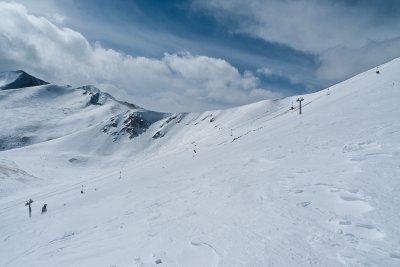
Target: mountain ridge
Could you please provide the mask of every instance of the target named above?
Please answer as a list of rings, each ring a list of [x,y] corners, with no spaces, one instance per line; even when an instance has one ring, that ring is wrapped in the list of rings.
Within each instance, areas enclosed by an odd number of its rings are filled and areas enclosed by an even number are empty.
[[[86,102],[85,107],[99,108],[110,101],[125,108],[119,108],[119,113],[111,112],[102,120],[99,119],[96,123],[103,123],[101,127],[101,131],[112,136],[114,141],[122,138],[125,134],[131,138],[136,137],[144,132],[153,124],[159,121],[161,122],[160,128],[153,133],[153,139],[163,138],[171,128],[171,123],[180,122],[182,118],[190,114],[206,114],[202,120],[209,120],[213,123],[217,118],[216,113],[222,113],[219,110],[198,112],[166,113],[151,111],[145,109],[137,105],[123,101],[118,100],[108,93],[102,91],[98,88],[92,85],[88,85],[77,87],[52,85],[47,83],[43,86],[48,86],[45,91],[58,90],[68,92],[83,90],[82,95]],[[0,133],[0,150],[10,149],[36,143],[32,137],[23,133]],[[267,111],[265,114],[277,112],[277,109],[282,109],[285,105],[282,115],[290,112],[297,111],[299,107],[294,107],[294,110],[289,109],[290,103],[298,97],[294,96],[282,99],[274,100],[266,100],[258,102],[261,105],[265,105]],[[242,106],[226,109],[227,111],[245,109],[258,104],[254,103]],[[357,78],[362,73],[343,82],[345,83]],[[308,95],[318,94],[328,89],[326,89]],[[10,144],[15,143],[15,145],[4,146],[7,142]],[[55,137],[48,137],[44,140],[50,140]],[[241,138],[242,136],[236,136],[234,140]],[[34,79],[40,80],[28,74],[26,74]],[[27,73],[23,71],[17,71],[17,73]],[[303,106],[309,104],[306,100]],[[332,90],[336,86],[330,86]],[[64,136],[59,134],[57,138]],[[373,69],[365,72],[372,72]],[[89,123],[85,127],[93,124]],[[162,120],[168,118],[163,122]]]

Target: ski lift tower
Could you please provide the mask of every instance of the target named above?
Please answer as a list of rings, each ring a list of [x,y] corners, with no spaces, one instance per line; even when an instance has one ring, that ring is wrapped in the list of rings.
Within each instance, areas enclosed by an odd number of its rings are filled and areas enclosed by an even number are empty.
[[[304,99],[303,97],[299,97],[296,101],[297,102],[299,102],[299,114],[302,114],[302,108],[301,110],[302,107],[301,102],[305,100]]]

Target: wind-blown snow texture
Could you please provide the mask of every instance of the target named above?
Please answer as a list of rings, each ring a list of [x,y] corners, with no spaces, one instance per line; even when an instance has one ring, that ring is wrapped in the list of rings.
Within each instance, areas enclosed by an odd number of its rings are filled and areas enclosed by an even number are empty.
[[[400,104],[400,60],[396,59],[380,67],[380,75],[370,70],[326,90],[304,96],[302,116],[297,109],[290,110],[291,102],[297,98],[261,102],[228,110],[181,114],[160,114],[122,104],[110,98],[94,97],[95,91],[48,85],[0,92],[1,125],[0,184],[0,266],[346,266],[400,266]],[[34,200],[32,218],[28,217],[28,208],[23,205],[30,198]],[[47,214],[40,215],[40,207],[47,202]]]

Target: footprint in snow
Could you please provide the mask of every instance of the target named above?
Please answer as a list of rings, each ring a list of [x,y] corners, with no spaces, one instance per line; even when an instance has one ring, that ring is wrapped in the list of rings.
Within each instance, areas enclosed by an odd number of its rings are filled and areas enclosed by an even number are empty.
[[[349,226],[347,225],[352,225],[352,222],[349,220],[341,220],[343,221],[339,221],[339,225],[344,225]]]
[[[390,257],[396,259],[400,260],[400,253],[393,253],[393,252],[389,254]]]
[[[341,195],[340,193],[340,198],[344,201],[366,201],[356,195],[351,194],[347,193],[342,193]]]
[[[208,243],[204,242],[193,242],[194,241],[190,242],[191,247],[190,245],[185,251],[186,256],[192,260],[191,262],[191,266],[195,267],[206,266],[218,266],[219,262],[219,256],[216,250],[213,246]]]
[[[299,189],[293,188],[288,190],[289,193],[298,194],[302,193],[305,191],[303,189]]]
[[[308,206],[313,202],[309,201],[306,201],[298,203],[295,205],[298,207],[307,207]]]
[[[389,153],[384,153],[383,154],[381,145],[372,141],[367,141],[363,142],[350,144],[345,145],[342,150],[348,157],[350,161],[357,162],[368,160],[369,158],[380,157],[392,157],[393,155]]]
[[[142,261],[140,257],[135,259],[134,260],[133,267],[144,267],[144,263]]]

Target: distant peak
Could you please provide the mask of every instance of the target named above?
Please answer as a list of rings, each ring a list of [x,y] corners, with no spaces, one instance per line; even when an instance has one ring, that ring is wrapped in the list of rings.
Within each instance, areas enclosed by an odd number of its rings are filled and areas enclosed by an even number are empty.
[[[103,92],[98,88],[93,85],[86,85],[79,87],[76,89],[81,89],[89,92],[96,93],[101,93],[106,94],[108,93]]]
[[[42,85],[49,84],[48,82],[44,81],[33,76],[29,74],[22,70],[18,70],[14,71],[0,72],[0,90],[16,89],[21,88],[36,86]]]
[[[141,107],[128,102],[118,100],[108,93],[102,91],[98,88],[93,85],[87,85],[76,88],[79,89],[84,90],[92,95],[89,103],[92,104],[97,105],[101,105],[105,103],[107,99],[111,99],[131,109],[143,109]]]

